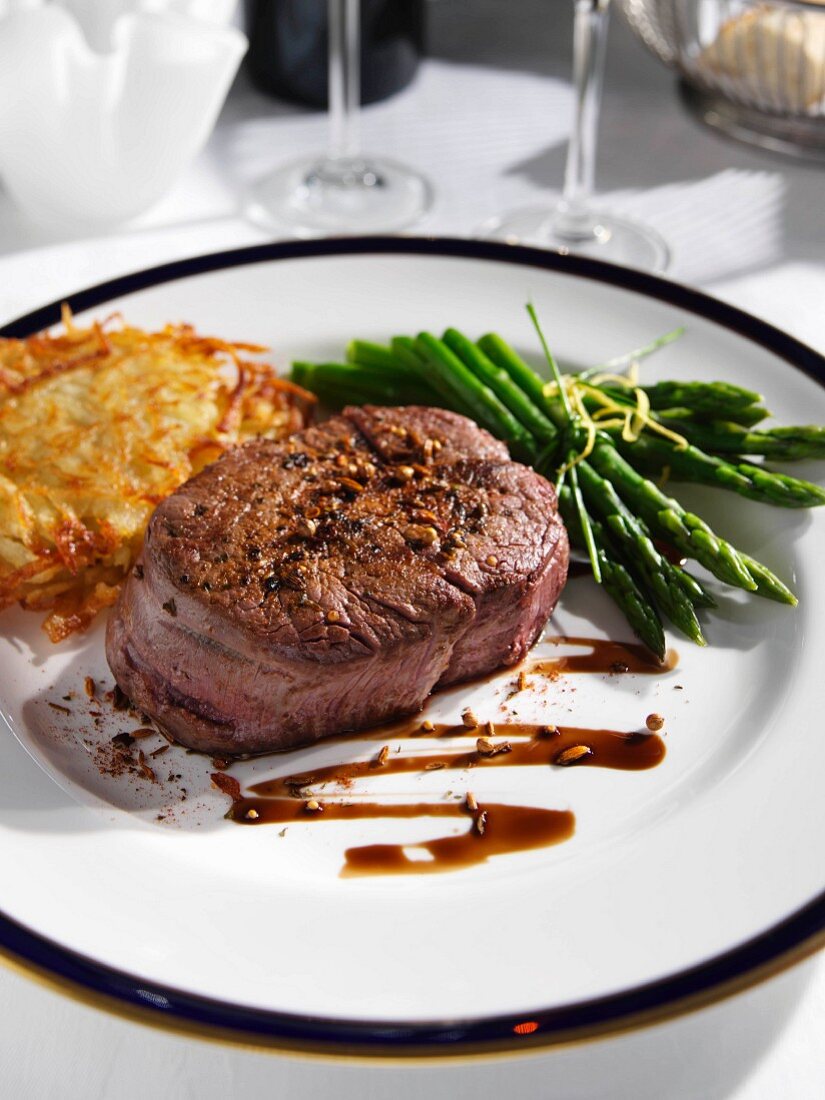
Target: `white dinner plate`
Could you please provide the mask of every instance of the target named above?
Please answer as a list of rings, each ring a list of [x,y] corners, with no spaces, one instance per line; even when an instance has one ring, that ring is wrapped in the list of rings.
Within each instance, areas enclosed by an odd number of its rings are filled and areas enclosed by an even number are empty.
[[[564,675],[518,695],[520,718],[559,725],[641,730],[650,711],[664,715],[667,754],[658,768],[633,772],[591,768],[480,769],[472,774],[474,794],[483,800],[573,811],[576,831],[566,842],[444,873],[340,877],[345,848],[395,842],[421,857],[420,843],[470,825],[460,820],[313,821],[245,828],[223,819],[229,802],[210,782],[211,762],[174,746],[155,759],[160,737],[143,742],[155,777],[104,774],[111,737],[140,723],[86,697],[83,678],[92,675],[101,693],[113,685],[103,654],[103,622],[86,635],[53,647],[34,614],[10,609],[0,620],[0,709],[7,728],[0,742],[0,944],[6,953],[58,981],[178,1026],[222,1031],[287,1047],[397,1055],[522,1047],[618,1029],[716,998],[814,949],[825,929],[825,738],[822,734],[825,582],[822,516],[765,507],[719,491],[675,488],[725,535],[775,570],[800,596],[797,610],[714,588],[719,608],[704,614],[707,650],[669,634],[679,664],[662,675]],[[338,359],[351,336],[374,339],[455,325],[475,337],[493,328],[538,363],[524,302],[534,300],[554,352],[564,363],[597,364],[683,324],[688,333],[644,364],[645,378],[725,379],[761,391],[780,423],[825,423],[825,363],[816,353],[753,318],[686,288],[608,265],[490,243],[403,239],[347,240],[261,246],[164,266],[79,293],[70,300],[81,321],[117,310],[138,327],[190,321],[200,332],[269,345],[274,362]],[[629,628],[591,580],[571,580],[548,627],[551,635],[630,640]],[[234,766],[241,783],[374,754],[375,742],[332,743]],[[426,713],[435,720],[454,721],[467,704],[482,718],[501,719],[514,679],[507,671],[488,682],[437,695]],[[471,779],[466,771],[360,779],[356,797],[371,790],[413,800],[463,797]],[[23,335],[58,321],[59,303],[6,327],[5,334]],[[390,740],[391,751],[420,752],[420,742]],[[561,649],[544,639],[532,656],[557,656]]]

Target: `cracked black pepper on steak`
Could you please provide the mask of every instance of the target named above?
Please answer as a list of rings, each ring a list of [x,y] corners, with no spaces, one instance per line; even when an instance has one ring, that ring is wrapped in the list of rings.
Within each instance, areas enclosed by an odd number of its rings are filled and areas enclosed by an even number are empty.
[[[152,517],[137,567],[125,584],[108,626],[105,652],[119,685],[132,701],[184,745],[211,752],[254,752],[287,748],[417,711],[434,687],[469,679],[521,660],[540,632],[567,578],[568,545],[551,484],[532,470],[510,460],[504,445],[463,417],[437,408],[354,408],[282,441],[252,440],[225,455],[161,503]]]

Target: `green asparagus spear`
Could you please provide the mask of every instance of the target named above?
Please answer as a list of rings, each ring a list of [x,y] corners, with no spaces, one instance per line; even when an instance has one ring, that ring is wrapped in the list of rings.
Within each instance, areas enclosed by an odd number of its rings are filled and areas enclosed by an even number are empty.
[[[391,351],[404,366],[418,375],[422,380],[426,380],[426,366],[424,358],[418,350],[414,338],[406,336],[396,336],[391,341]]]
[[[466,408],[462,400],[455,397],[450,388],[440,383],[439,379],[432,374],[424,357],[417,348],[415,339],[407,336],[396,336],[391,341],[391,350],[408,369],[416,373],[421,383],[429,388],[431,392],[438,396],[430,403],[457,412],[466,413]]]
[[[346,359],[348,363],[365,367],[370,367],[394,377],[401,375],[413,375],[417,373],[391,349],[373,342],[355,339],[349,342],[346,349]]]
[[[674,575],[677,569],[661,555],[648,535],[641,528],[636,518],[619,497],[611,483],[599,475],[585,460],[578,465],[580,484],[588,507],[598,512],[623,556],[641,576],[646,586],[653,594],[659,607],[684,634],[700,645],[706,645],[693,605],[682,584]]]
[[[707,431],[709,424],[731,426],[734,432],[740,429],[746,430],[770,416],[770,411],[763,405],[754,404],[741,408],[728,408],[711,413],[678,406],[649,411],[652,419],[669,427],[676,431],[680,431],[680,425],[684,426],[683,435],[690,435],[695,425],[698,432]],[[614,386],[605,383],[596,385],[590,380],[588,385],[597,389],[616,402],[625,406],[629,409],[637,407],[637,400],[631,388]],[[594,412],[598,411],[603,407],[593,396],[587,396],[583,399],[589,411]],[[577,376],[584,381],[588,372]],[[703,445],[698,439],[697,445]],[[711,451],[713,447],[704,447]]]
[[[624,565],[615,554],[608,535],[600,523],[591,518],[591,529],[596,545],[604,589],[620,609],[636,635],[660,660],[664,659],[666,650],[664,633],[661,621],[655,608]],[[563,486],[559,494],[560,509],[572,541],[580,550],[586,550],[585,541],[578,515],[578,511],[569,486]]]
[[[742,455],[761,455],[776,461],[790,461],[825,458],[825,426],[785,426],[753,431],[740,424],[716,420],[705,422],[689,421],[676,417],[659,415],[660,422],[689,439],[696,446],[710,453]]]
[[[723,382],[708,383],[692,381],[662,381],[655,384],[641,387],[649,399],[651,408],[655,410],[685,405],[695,411],[707,412],[721,418],[725,417],[725,410],[746,408],[763,400],[761,395],[738,386]]]
[[[674,565],[673,575],[684,590],[694,607],[699,608],[715,608],[717,604],[716,600],[698,580],[686,569],[681,565]],[[639,519],[642,530],[649,534],[648,527]]]
[[[633,389],[638,388],[647,395],[653,419],[682,434],[707,450],[715,449],[703,442],[708,423],[723,422],[736,434],[738,426],[745,430],[771,414],[761,403],[761,395],[721,382],[710,383],[690,382],[662,382],[649,386],[631,387],[630,382],[625,388],[608,381],[596,387],[617,403],[632,407],[637,405]],[[585,399],[587,406],[595,411],[600,407],[593,397]],[[579,377],[594,385],[587,377],[593,372],[585,372]],[[737,451],[736,445],[726,450]],[[758,451],[741,453],[763,453]]]
[[[560,413],[558,404],[547,397],[544,392],[546,381],[536,371],[523,361],[511,347],[498,334],[490,333],[481,338],[477,345],[493,363],[506,371],[514,382],[533,402],[542,412],[558,426],[563,426],[567,421]]]
[[[592,465],[604,478],[612,483],[622,497],[645,521],[654,533],[663,533],[682,553],[697,560],[722,581],[749,591],[755,591],[757,587],[739,553],[731,544],[720,538],[697,516],[688,512],[674,499],[667,496],[651,481],[641,476],[616,450],[610,441],[598,439],[589,460]]]
[[[681,449],[670,440],[645,433],[633,442],[624,442],[618,433],[611,432],[618,448],[626,458],[655,470],[667,469],[674,480],[695,482],[718,486],[733,491],[746,498],[783,507],[804,508],[825,505],[825,490],[812,483],[747,463],[732,463],[708,454],[692,445]]]
[[[483,351],[455,328],[448,328],[442,338],[444,342],[478,378],[494,392],[513,414],[535,437],[545,447],[558,443],[559,434],[555,426],[513,381],[508,372],[493,363]]]
[[[670,577],[680,585],[695,608],[715,608],[717,604],[715,599],[699,581],[686,569],[682,563],[675,561],[668,557],[667,550],[674,550],[664,539],[654,540],[649,529],[643,520],[636,515],[635,521],[641,534],[651,540],[655,547],[667,564]],[[629,559],[625,564],[632,570],[634,562]]]
[[[757,586],[756,591],[762,597],[792,606],[796,606],[798,602],[796,596],[764,565],[745,554],[741,554],[742,560],[747,567]]]
[[[330,409],[338,410],[349,405],[394,405],[400,403],[396,401],[389,401],[369,390],[364,390],[354,386],[342,386],[335,383],[315,380],[311,385],[299,383],[314,394],[322,405]]]
[[[770,411],[762,404],[753,404],[740,409],[728,409],[722,413],[716,412],[710,414],[682,407],[676,407],[658,410],[653,413],[654,419],[679,431],[674,422],[682,422],[692,429],[694,425],[704,430],[711,426],[717,426],[719,430],[732,426],[734,430],[751,428],[771,415]],[[704,446],[698,439],[697,444]],[[704,449],[713,450],[712,446]]]
[[[351,364],[325,363],[308,363],[299,361],[292,364],[291,379],[322,398],[326,404],[341,405],[355,403],[389,404],[393,405],[414,404],[438,404],[438,396],[416,378],[395,379],[366,368]]]
[[[416,339],[415,348],[425,360],[424,376],[432,387],[463,406],[461,410],[509,444],[512,452],[517,457],[532,461],[537,455],[536,441],[532,435],[513,415],[492,390],[473,374],[446,344],[430,333],[423,332]]]

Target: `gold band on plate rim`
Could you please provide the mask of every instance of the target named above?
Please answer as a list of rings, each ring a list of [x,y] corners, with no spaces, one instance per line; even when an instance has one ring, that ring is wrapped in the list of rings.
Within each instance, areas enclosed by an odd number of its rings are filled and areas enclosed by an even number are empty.
[[[433,1044],[392,1049],[386,1046],[365,1044],[352,1047],[342,1043],[260,1036],[226,1027],[196,1023],[178,1017],[160,1016],[157,1010],[127,1004],[113,996],[96,991],[21,958],[0,945],[0,961],[10,970],[52,992],[56,992],[84,1005],[131,1022],[170,1034],[259,1053],[365,1064],[404,1065],[425,1061],[449,1064],[472,1058],[495,1059],[546,1052],[549,1048],[563,1048],[624,1035],[710,1007],[781,974],[811,957],[825,946],[824,928],[804,941],[743,973],[664,1005],[626,1014],[618,1019],[556,1031],[546,1035],[536,1033],[478,1042],[457,1042],[441,1047]]]

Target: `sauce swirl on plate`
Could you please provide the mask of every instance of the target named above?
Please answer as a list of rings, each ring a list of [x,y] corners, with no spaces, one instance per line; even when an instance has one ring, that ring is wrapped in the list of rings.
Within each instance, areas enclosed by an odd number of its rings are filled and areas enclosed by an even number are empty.
[[[650,731],[514,722],[480,722],[468,712],[461,724],[434,723],[419,716],[335,739],[348,743],[385,741],[370,759],[328,765],[260,781],[243,792],[237,780],[223,771],[212,776],[217,786],[233,800],[228,816],[235,823],[252,826],[314,821],[441,817],[467,821],[467,827],[458,833],[413,843],[373,844],[346,848],[342,875],[437,872],[484,863],[490,856],[545,847],[567,839],[574,833],[575,817],[571,811],[477,800],[470,790],[464,796],[448,792],[442,801],[400,800],[403,794],[377,800],[374,791],[361,795],[353,785],[358,780],[380,775],[423,774],[430,771],[465,772],[471,785],[475,772],[499,767],[597,767],[628,771],[655,768],[666,755],[663,739]],[[575,637],[560,637],[546,640],[588,650],[584,653],[534,661],[528,670],[554,678],[563,673],[632,673],[653,675],[673,669],[678,656],[671,650],[665,663],[657,662],[642,646]]]

